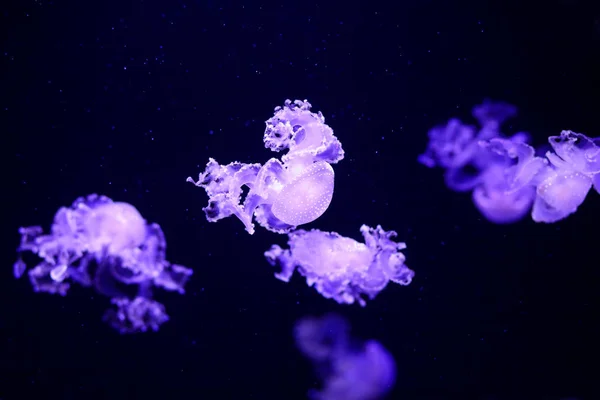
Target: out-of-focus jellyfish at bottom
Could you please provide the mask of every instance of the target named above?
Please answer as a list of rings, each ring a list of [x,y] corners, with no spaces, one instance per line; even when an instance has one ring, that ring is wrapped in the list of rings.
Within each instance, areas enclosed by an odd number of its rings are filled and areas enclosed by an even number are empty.
[[[309,398],[313,400],[373,400],[382,399],[394,386],[396,378],[396,366],[393,357],[379,342],[372,340],[361,343],[352,339],[349,334],[350,328],[346,320],[334,314],[329,314],[321,318],[307,317],[297,322],[295,326],[295,338],[298,349],[309,359],[313,362],[317,373],[322,383],[322,389],[309,391]]]
[[[184,286],[192,274],[192,269],[170,263],[165,259],[166,243],[164,235],[159,225],[146,223],[136,208],[127,203],[113,201],[107,197],[93,194],[78,199],[69,207],[61,207],[56,214],[49,234],[44,234],[42,228],[38,226],[20,228],[21,242],[18,248],[18,259],[14,266],[14,274],[17,279],[25,273],[27,265],[23,259],[24,253],[31,252],[43,260],[27,272],[34,291],[65,296],[72,281],[86,287],[94,287],[97,292],[111,298],[116,309],[109,309],[103,319],[122,333],[133,333],[150,329],[156,331],[160,325],[169,319],[164,306],[151,298],[154,286],[184,294]]]
[[[415,273],[404,264],[405,256],[399,251],[406,248],[405,243],[397,243],[391,239],[397,235],[394,231],[385,232],[380,225],[374,229],[364,225],[360,229],[366,243],[361,243],[333,232],[296,230],[290,233],[288,242],[290,249],[284,250],[276,244],[264,254],[271,265],[280,267],[281,271],[276,274],[277,278],[285,282],[289,281],[295,269],[306,278],[308,286],[312,286],[326,298],[332,298],[341,304],[352,304],[356,301],[362,306],[366,305],[365,295],[372,299],[391,281],[403,285],[410,285]]]

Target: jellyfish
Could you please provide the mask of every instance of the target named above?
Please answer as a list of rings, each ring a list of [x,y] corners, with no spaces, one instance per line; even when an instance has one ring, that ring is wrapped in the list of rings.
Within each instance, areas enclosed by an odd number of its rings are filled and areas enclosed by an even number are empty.
[[[499,129],[504,121],[516,114],[516,108],[505,103],[486,100],[483,104],[475,106],[472,111],[473,115],[479,122],[482,128],[478,130],[475,126],[463,124],[459,119],[451,118],[446,125],[437,126],[430,130],[428,134],[429,140],[426,151],[418,157],[418,161],[429,168],[440,167],[446,169],[444,177],[447,186],[452,190],[461,192],[470,191],[481,184],[485,171],[492,165],[502,158],[487,148],[481,146],[480,142],[503,136]],[[528,140],[528,135],[524,133],[516,133],[511,140],[524,142]]]
[[[540,172],[547,164],[546,160],[535,156],[535,150],[529,145],[521,141],[519,136],[507,139],[497,137],[488,141],[481,141],[480,145],[500,156],[483,172],[480,184],[474,188],[472,195],[474,203],[483,216],[493,223],[502,224],[514,223],[525,217],[531,209],[536,195],[536,180]]]
[[[274,244],[269,251],[265,252],[265,257],[270,264],[281,269],[274,275],[281,280],[288,283],[296,269],[305,278],[309,286],[313,286],[323,297],[333,299],[340,304],[352,304],[357,301],[362,307],[366,305],[365,296],[372,299],[391,281],[403,285],[410,285],[415,273],[405,265],[405,256],[399,251],[406,248],[405,243],[397,243],[391,239],[397,235],[394,231],[384,231],[380,225],[374,228],[363,225],[360,229],[365,242],[361,243],[333,232],[324,232],[315,229],[307,231],[299,229],[288,233],[290,248],[285,250]]]
[[[152,290],[156,287],[183,294],[185,285],[192,274],[192,270],[183,266],[169,263],[166,259],[166,241],[160,225],[147,223],[134,206],[123,202],[116,202],[105,196],[93,194],[76,199],[70,207],[61,207],[55,215],[50,233],[45,234],[40,226],[23,227],[19,229],[21,241],[17,250],[18,258],[14,266],[14,276],[19,279],[27,270],[27,265],[23,258],[24,253],[32,253],[40,258],[40,262],[27,272],[34,291],[65,296],[72,283],[94,288],[97,292],[110,298],[118,310],[110,309],[105,313],[104,320],[121,333],[143,332],[149,329],[156,331],[168,318],[164,306],[152,299]]]
[[[591,138],[568,130],[563,132],[558,136],[549,136],[549,142],[554,152],[550,151],[546,152],[547,165],[539,174],[536,192],[536,197],[532,212],[532,219],[537,222],[552,223],[561,220],[574,213],[583,202],[592,186],[598,191],[597,181],[600,170],[600,138]]]
[[[309,398],[313,400],[374,400],[381,399],[390,392],[396,381],[396,365],[393,357],[379,342],[372,340],[361,342],[350,337],[350,326],[346,320],[335,314],[329,314],[320,318],[310,317],[303,318],[296,323],[294,331],[297,346],[301,353],[312,362],[322,383],[322,389],[309,391]]]
[[[281,158],[271,158],[263,166],[259,163],[250,164],[235,162],[223,165],[211,158],[196,182],[189,176],[186,181],[204,189],[209,197],[208,206],[203,208],[208,222],[214,222],[233,215],[241,221],[248,233],[253,234],[255,230],[253,220],[268,230],[278,233],[286,233],[301,225],[309,223],[319,218],[327,209],[332,201],[334,189],[334,171],[331,165],[343,160],[344,152],[338,139],[334,136],[333,131],[325,122],[323,114],[310,112],[311,104],[306,101],[297,100],[293,102],[286,100],[284,106],[275,108],[275,115],[266,122],[266,128],[263,139],[266,147],[276,152],[288,150]],[[248,194],[243,195],[245,186]]]

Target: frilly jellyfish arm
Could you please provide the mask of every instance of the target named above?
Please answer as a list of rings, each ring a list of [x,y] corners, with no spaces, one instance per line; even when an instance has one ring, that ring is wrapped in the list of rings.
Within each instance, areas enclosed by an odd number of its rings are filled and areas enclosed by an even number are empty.
[[[305,277],[309,286],[313,286],[324,298],[331,298],[341,304],[352,304],[356,301],[362,306],[367,305],[363,296],[373,299],[390,281],[403,285],[410,285],[415,273],[404,264],[405,258],[400,251],[406,247],[404,243],[396,243],[390,239],[396,236],[394,231],[386,232],[379,226],[374,229],[364,225],[360,228],[366,243],[360,243],[350,238],[343,237],[336,233],[323,232],[318,230],[297,230],[289,233],[289,250],[284,250],[276,244],[264,254],[271,265],[279,267],[280,271],[274,276],[287,283],[296,269]]]
[[[493,101],[486,99],[483,103],[474,107],[472,113],[482,127],[491,126],[496,129],[507,120],[517,115],[517,108],[514,106],[504,102]]]
[[[333,164],[343,159],[344,153],[340,142],[334,135],[332,130],[325,122],[325,118],[321,112],[317,113],[310,112],[311,104],[306,100],[302,101],[298,100],[294,101],[286,100],[283,107],[276,107],[274,116],[266,121],[266,128],[263,139],[266,147],[274,151],[290,150],[282,159],[283,163],[287,163],[295,159],[303,162],[322,161]]]
[[[20,244],[17,250],[18,258],[13,267],[13,273],[15,278],[20,278],[25,272],[27,267],[26,263],[22,259],[22,253],[27,252],[38,252],[38,238],[43,235],[43,229],[39,226],[34,226],[32,227],[21,227],[19,230],[19,234],[21,235]]]
[[[203,209],[209,222],[215,222],[221,219],[234,215],[240,219],[248,232],[252,234],[255,226],[251,223],[253,210],[245,210],[241,203],[242,185],[252,186],[261,168],[261,164],[246,164],[235,162],[222,166],[217,163],[214,159],[210,158],[208,163],[204,172],[200,174],[196,182],[189,176],[186,182],[190,182],[199,187],[204,188],[209,198],[208,206]]]
[[[464,125],[459,119],[452,119],[445,125],[435,127],[428,132],[429,141],[426,151],[418,157],[418,161],[429,168],[440,167],[449,169],[463,167],[473,157],[474,153],[477,149],[475,139],[477,134],[473,126]]]
[[[383,398],[393,387],[396,377],[396,367],[394,359],[388,351],[377,341],[371,340],[364,343],[352,343],[349,333],[349,324],[341,317],[332,314],[319,318],[305,318],[296,323],[295,336],[297,345],[301,352],[314,363],[323,384],[321,390],[314,390],[310,392],[309,398],[316,400],[374,400]]]
[[[14,273],[17,278],[26,273],[27,265],[22,259],[22,252],[32,252],[43,260],[28,272],[31,283],[36,292],[66,295],[71,283],[94,288],[97,292],[113,298],[122,310],[129,310],[129,315],[139,315],[142,309],[156,309],[143,314],[156,316],[140,318],[140,323],[148,323],[145,327],[155,329],[164,318],[159,317],[162,305],[150,299],[152,286],[183,293],[183,288],[192,273],[191,269],[178,265],[172,265],[165,259],[166,243],[162,229],[156,224],[147,224],[135,207],[126,203],[114,202],[107,197],[93,194],[76,200],[71,207],[63,207],[56,213],[50,234],[45,235],[40,227],[20,228],[21,242],[18,250],[18,259],[14,267]],[[126,285],[138,289],[137,299],[130,302],[123,289]]]
[[[600,138],[590,138],[584,135],[567,130],[561,132],[560,136],[553,136],[549,137],[549,142],[556,154],[549,153],[547,156],[555,166],[565,169],[572,169],[583,174],[591,176],[600,172]]]
[[[192,269],[179,265],[165,263],[164,267],[154,279],[154,284],[157,286],[170,291],[175,291],[181,294],[185,293],[184,289],[185,285],[193,273]]]
[[[112,309],[107,310],[103,318],[109,325],[123,334],[151,331],[157,331],[161,325],[169,320],[168,316],[163,305],[155,301],[142,297],[137,297],[132,300],[125,298],[116,298],[111,301],[116,307],[116,310]]]

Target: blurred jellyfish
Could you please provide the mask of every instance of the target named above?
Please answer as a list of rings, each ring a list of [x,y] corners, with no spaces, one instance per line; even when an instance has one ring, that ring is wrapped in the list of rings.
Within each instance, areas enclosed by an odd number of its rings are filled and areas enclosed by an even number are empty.
[[[21,242],[18,248],[18,259],[14,266],[14,274],[17,279],[25,273],[27,267],[22,254],[29,251],[43,260],[28,272],[30,281],[35,291],[66,296],[71,281],[87,287],[93,286],[96,291],[111,298],[117,310],[108,310],[103,318],[122,334],[156,329],[169,319],[163,305],[151,299],[153,287],[160,287],[166,290],[184,293],[184,285],[192,274],[192,270],[179,265],[171,264],[165,259],[166,243],[161,227],[156,224],[147,224],[136,208],[127,203],[113,201],[107,197],[93,194],[76,200],[71,207],[61,207],[56,214],[49,234],[43,234],[42,228],[38,226],[20,228]]]
[[[187,181],[205,189],[209,197],[208,207],[203,208],[208,221],[213,222],[233,215],[240,219],[249,233],[254,234],[253,216],[260,225],[273,232],[284,233],[293,230],[296,226],[306,224],[319,218],[326,210],[331,202],[334,190],[334,171],[330,164],[334,164],[343,159],[344,155],[341,145],[321,113],[310,112],[311,104],[306,101],[297,100],[293,102],[286,100],[284,106],[275,108],[275,115],[266,122],[266,128],[263,139],[266,147],[276,152],[288,150],[280,159],[272,158],[263,165],[234,162],[223,166],[211,158],[196,182],[189,176]],[[249,191],[243,198],[243,186],[247,186]]]
[[[480,142],[481,146],[501,156],[485,170],[480,183],[473,191],[473,200],[477,208],[489,221],[500,224],[511,223],[519,221],[531,210],[536,194],[535,188],[536,180],[540,172],[546,165],[546,160],[535,156],[535,150],[531,146],[513,138],[508,139],[496,138],[489,141]]]
[[[504,102],[494,101],[486,98],[483,103],[474,107],[472,111],[472,114],[477,120],[484,130],[489,130],[498,131],[499,127],[507,120],[513,118],[517,115],[517,108],[513,105]]]
[[[473,115],[479,122],[481,126],[479,130],[473,126],[463,124],[460,120],[453,118],[445,125],[435,127],[428,132],[429,141],[426,151],[418,157],[419,162],[430,168],[439,167],[446,169],[445,180],[448,187],[455,191],[470,191],[480,184],[487,169],[501,158],[497,154],[480,145],[480,141],[485,141],[502,136],[499,127],[507,119],[513,117],[516,113],[516,108],[505,103],[486,100],[484,103],[473,108]],[[517,133],[511,140],[526,142],[528,137],[523,133]]]
[[[313,400],[374,400],[381,399],[390,392],[395,383],[396,377],[396,366],[393,357],[379,342],[372,340],[361,343],[352,340],[349,333],[350,327],[346,320],[334,314],[330,314],[320,318],[309,317],[299,320],[295,327],[295,337],[297,346],[304,356],[312,361],[319,377],[322,382],[322,388],[318,390],[312,390],[309,394],[309,398]]]
[[[313,286],[324,298],[331,298],[341,304],[352,304],[356,301],[362,306],[366,305],[365,295],[372,300],[390,281],[403,285],[410,285],[415,273],[405,265],[405,256],[399,251],[406,248],[405,243],[397,243],[390,239],[396,236],[396,231],[385,232],[379,225],[374,229],[364,225],[360,229],[365,241],[361,243],[333,232],[324,232],[315,229],[310,231],[298,230],[289,233],[289,249],[285,250],[274,244],[269,251],[265,252],[265,256],[271,265],[282,268],[275,276],[285,282],[289,281],[295,269],[306,278],[308,286]]]

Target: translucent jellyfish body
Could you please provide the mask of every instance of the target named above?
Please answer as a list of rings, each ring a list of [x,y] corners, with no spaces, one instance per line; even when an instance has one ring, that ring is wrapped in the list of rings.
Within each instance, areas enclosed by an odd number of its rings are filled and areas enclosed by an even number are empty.
[[[107,310],[104,319],[123,334],[156,329],[169,319],[163,305],[151,299],[153,286],[184,294],[184,285],[192,274],[192,270],[182,266],[168,263],[165,258],[166,242],[160,226],[156,224],[147,224],[136,208],[127,203],[114,202],[107,197],[94,194],[77,199],[70,207],[61,207],[56,214],[49,234],[44,234],[42,228],[38,226],[20,228],[21,242],[18,248],[18,259],[14,266],[14,274],[17,279],[25,273],[27,267],[22,253],[31,252],[43,260],[27,272],[34,291],[66,296],[72,282],[88,287],[94,287],[96,291],[111,298],[116,309]]]
[[[549,137],[550,144],[554,152],[550,151],[546,153],[547,163],[532,180],[532,184],[536,186],[536,197],[532,213],[533,221],[551,223],[560,220],[575,212],[583,202],[598,176],[600,172],[600,139],[592,138],[570,131],[562,131],[560,135]],[[595,185],[596,191],[599,186]]]
[[[532,147],[518,140],[495,138],[487,142],[479,142],[482,147],[501,157],[494,160],[483,173],[480,183],[473,191],[473,202],[479,210],[489,221],[500,224],[512,223],[521,220],[531,209],[535,196],[535,187],[530,184],[531,181],[545,165],[545,161],[535,156],[535,152]]]
[[[211,158],[196,182],[190,176],[187,181],[205,189],[209,197],[208,207],[203,208],[208,221],[213,222],[233,215],[240,219],[249,233],[254,234],[253,216],[260,225],[273,232],[282,233],[288,232],[298,226],[314,221],[324,213],[332,200],[334,189],[334,171],[331,165],[343,159],[344,153],[340,143],[329,126],[324,123],[323,114],[310,112],[311,105],[306,100],[293,102],[286,100],[284,107],[276,107],[274,116],[266,121],[266,128],[263,140],[266,147],[277,152],[284,150],[289,150],[281,159],[272,158],[263,165],[234,162],[223,166]],[[247,195],[242,199],[244,185],[249,189]]]
[[[393,388],[396,378],[396,364],[391,354],[377,341],[369,340],[364,343],[354,340],[350,337],[350,327],[346,320],[334,314],[330,314],[320,318],[307,317],[297,322],[295,326],[295,337],[297,346],[304,356],[313,362],[318,375],[323,384],[321,390],[314,390],[309,393],[309,398],[313,400],[373,400],[382,399]]]
[[[405,256],[399,251],[406,248],[405,243],[398,243],[391,240],[397,233],[392,231],[386,232],[379,226],[374,229],[364,225],[360,229],[366,243],[361,243],[333,232],[296,230],[290,233],[288,243],[290,248],[285,250],[275,244],[264,254],[270,264],[281,269],[275,276],[282,281],[288,282],[296,269],[306,278],[308,286],[312,286],[326,298],[331,298],[341,304],[352,304],[356,301],[362,306],[366,305],[365,295],[372,300],[390,281],[403,285],[410,285],[415,273],[405,265]]]

